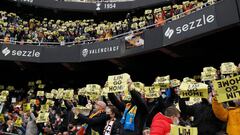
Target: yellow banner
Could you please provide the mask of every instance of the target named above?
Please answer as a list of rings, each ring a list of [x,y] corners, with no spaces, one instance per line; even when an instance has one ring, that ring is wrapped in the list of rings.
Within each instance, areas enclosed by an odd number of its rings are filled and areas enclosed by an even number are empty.
[[[44,96],[44,91],[37,91],[37,96]]]
[[[207,85],[203,83],[182,83],[179,88],[180,90],[180,96],[181,98],[194,97],[208,98],[208,85]]]
[[[9,95],[9,91],[5,90],[1,92],[1,96],[8,96]]]
[[[195,104],[198,103],[202,102],[202,98],[198,97],[191,97],[190,96],[189,101],[185,101],[186,105],[189,105],[190,106]]]
[[[26,103],[24,104],[23,105],[23,111],[26,112],[30,111],[31,108],[30,103]]]
[[[240,99],[240,75],[238,75],[238,76],[226,79],[219,80],[217,81],[213,81],[214,90],[216,90],[217,95],[217,99],[219,103],[223,102],[230,101],[237,99]]]
[[[128,90],[128,86],[127,82],[129,78],[130,80],[130,75],[126,73],[123,74],[110,76],[108,76],[108,81],[109,93],[123,92],[124,90]]]
[[[180,86],[181,82],[181,81],[177,79],[173,79],[170,81],[171,87],[175,87]]]
[[[63,99],[66,100],[73,100],[74,90],[66,90],[65,92],[64,90]]]
[[[154,83],[152,84],[155,85],[159,85],[161,89],[166,89],[170,87],[170,76],[168,75],[166,76],[158,77],[156,78]]]
[[[86,92],[85,86],[84,88],[80,88],[78,91],[78,95],[82,95],[85,96]]]
[[[52,89],[51,92],[54,96],[54,97],[58,94],[58,90],[54,89]]]
[[[5,114],[0,114],[0,122],[3,122],[1,123],[5,122],[4,115]]]
[[[49,99],[47,99],[46,104],[50,106],[54,106],[54,101]]]
[[[156,88],[158,87],[145,87],[144,90],[145,94],[145,98],[158,98],[159,96],[159,89]]]
[[[198,131],[197,128],[193,127],[186,127],[174,125],[171,125],[171,128],[170,135],[198,135]]]
[[[45,104],[46,105],[41,105],[41,107],[40,111],[43,112],[48,112],[49,108],[49,105]]]
[[[37,118],[36,123],[44,123],[48,122],[49,118],[47,117],[49,117],[49,113],[39,113]]]
[[[227,63],[222,63],[220,67],[220,70],[222,74],[230,74],[238,72],[237,71],[237,66],[232,62],[225,62]]]
[[[4,102],[7,101],[7,97],[5,96],[0,96],[0,102]]]
[[[54,96],[54,94],[52,93],[46,93],[46,98],[48,99],[52,99]]]
[[[140,92],[144,92],[144,87],[145,85],[143,83],[139,82],[133,82],[133,87],[136,91]]]
[[[64,89],[58,89],[56,97],[56,99],[62,99],[64,94]]]

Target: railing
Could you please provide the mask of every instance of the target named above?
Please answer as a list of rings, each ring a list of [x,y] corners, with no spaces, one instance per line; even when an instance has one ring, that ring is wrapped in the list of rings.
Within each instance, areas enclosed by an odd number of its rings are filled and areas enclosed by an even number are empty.
[[[104,38],[104,41],[109,40],[110,40],[126,36],[127,35],[147,29],[151,28],[156,27],[157,24],[153,24],[151,25],[145,26],[145,27],[134,30],[127,32],[114,36],[111,38]],[[179,17],[181,18],[185,16],[190,15],[185,13],[191,12],[192,14],[194,11],[198,11],[201,10],[209,4],[212,5],[216,4],[221,1],[219,1],[213,4],[211,2],[207,2],[205,3],[201,6],[197,6],[187,11],[183,12],[177,15],[182,17]],[[60,45],[60,43],[58,42],[27,42],[17,41],[13,41],[14,44],[36,44],[40,46],[45,46]],[[89,43],[95,43],[95,42],[100,40],[96,39],[92,39],[90,40],[85,40],[78,42],[72,41],[74,42],[65,42],[64,46],[82,45]],[[175,20],[179,19],[180,18],[175,19],[173,19],[174,17],[173,15],[172,17],[165,20],[166,23],[167,21],[167,23],[173,20]],[[4,40],[2,39],[0,39],[0,43],[4,43]],[[44,44],[46,45],[43,45]]]

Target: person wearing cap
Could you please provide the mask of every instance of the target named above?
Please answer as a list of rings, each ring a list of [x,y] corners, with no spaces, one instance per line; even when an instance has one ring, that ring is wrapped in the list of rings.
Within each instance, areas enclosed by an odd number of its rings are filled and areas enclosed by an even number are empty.
[[[94,109],[95,108],[92,112],[89,117],[85,116],[81,114],[80,115],[80,111],[76,111],[75,114],[77,117],[77,119],[78,123],[82,123],[82,127],[78,133],[76,133],[80,135],[85,133],[85,134],[89,135],[94,133],[98,133],[99,135],[103,135],[104,128],[106,124],[106,122],[109,118],[105,111],[106,107],[106,104],[102,101],[96,101],[94,105]]]

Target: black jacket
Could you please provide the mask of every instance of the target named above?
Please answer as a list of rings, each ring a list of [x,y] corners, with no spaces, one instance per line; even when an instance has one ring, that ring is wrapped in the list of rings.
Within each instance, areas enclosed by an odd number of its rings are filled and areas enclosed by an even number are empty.
[[[185,99],[180,99],[179,101],[179,105],[181,112],[181,116],[186,117],[187,117],[186,115],[195,117],[194,118],[194,120],[192,123],[192,127],[197,127],[198,129],[198,135],[216,135],[216,133],[220,131],[223,125],[223,123],[216,118],[213,112],[211,104],[205,99],[203,99],[201,103],[198,103],[191,106],[187,106],[185,103]]]
[[[123,132],[123,126],[118,119],[116,119],[113,124],[111,130],[111,135],[124,135]]]
[[[141,97],[141,94],[138,92],[134,90],[130,91],[130,93],[132,98],[131,101],[132,106],[136,105],[137,106],[137,110],[136,115],[134,119],[134,121],[135,131],[133,132],[128,130],[124,130],[124,134],[129,135],[141,135],[142,133],[143,128],[146,118],[147,114],[148,116],[148,111],[146,103]],[[109,99],[114,106],[115,106],[123,113],[125,109],[126,104],[122,101],[119,100],[113,93],[109,93],[108,95]]]
[[[86,135],[91,135],[91,129],[92,129],[97,132],[101,135],[103,134],[104,128],[106,124],[106,122],[109,118],[109,116],[104,112],[98,114],[92,118],[88,118],[87,116],[84,116],[80,114],[78,116],[78,120],[80,123],[84,123],[88,124],[87,130],[86,131]]]

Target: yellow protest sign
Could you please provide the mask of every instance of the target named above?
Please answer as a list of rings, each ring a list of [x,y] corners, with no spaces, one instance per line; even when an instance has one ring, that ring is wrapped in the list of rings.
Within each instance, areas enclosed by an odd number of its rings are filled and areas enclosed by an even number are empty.
[[[58,89],[56,97],[56,99],[62,99],[64,94],[64,89]]]
[[[9,95],[9,91],[5,90],[1,92],[1,96],[8,96]]]
[[[193,105],[197,103],[201,103],[202,101],[203,100],[199,97],[191,97],[190,96],[189,101],[185,101],[186,105],[190,105],[189,106]]]
[[[144,87],[145,85],[143,83],[139,82],[133,82],[132,86],[133,84],[133,89],[134,89],[139,92],[143,92],[144,91]]]
[[[10,91],[15,90],[14,86],[9,85],[9,87],[8,85],[6,89]]]
[[[181,98],[194,97],[208,98],[208,85],[207,85],[203,83],[182,83],[179,88],[180,90],[180,96]]]
[[[156,88],[158,87],[145,87],[144,90],[145,94],[145,98],[158,98],[159,96],[159,89]]]
[[[30,103],[26,103],[24,104],[23,105],[23,111],[26,112],[30,111],[31,108]]]
[[[36,84],[42,84],[42,80],[38,80],[37,79]]]
[[[201,72],[201,80],[204,81],[210,81],[215,80],[217,75],[216,71],[218,71],[213,67],[204,67],[203,70],[203,72]]]
[[[37,96],[44,96],[44,91],[37,91]]]
[[[45,84],[39,84],[38,87],[40,89],[44,89],[45,88]]]
[[[46,98],[48,99],[52,99],[54,96],[54,94],[52,93],[46,93]]]
[[[167,76],[157,77],[156,78],[154,83],[152,84],[155,85],[159,85],[161,89],[166,89],[170,87],[170,77],[168,74]]]
[[[108,87],[104,87],[101,92],[101,95],[106,97],[107,98],[108,98],[108,94],[109,88]]]
[[[53,90],[52,88],[51,93],[54,94],[55,97],[58,93],[58,90],[54,89]]]
[[[128,90],[128,86],[127,82],[129,78],[130,80],[130,75],[126,73],[118,75],[116,75],[108,76],[108,81],[109,93],[123,92],[124,90]]]
[[[49,99],[47,99],[46,104],[50,106],[54,106],[54,101]]]
[[[124,92],[122,94],[122,100],[126,101],[130,101],[132,97],[131,96],[131,95],[128,90],[124,90]]]
[[[196,127],[186,127],[174,125],[171,125],[171,128],[170,135],[198,135],[198,131]]]
[[[225,79],[214,81],[213,82],[214,90],[216,90],[217,95],[216,99],[217,97],[218,102],[222,102],[231,101],[236,99],[240,99],[240,75],[236,76],[231,78]]]
[[[34,105],[36,103],[36,99],[31,99],[30,102],[30,104]]]
[[[86,93],[86,91],[85,86],[84,88],[80,88],[78,91],[78,95],[83,95],[83,97]]]
[[[66,90],[65,92],[64,90],[63,99],[66,100],[73,100],[74,90]]]
[[[101,92],[101,86],[97,84],[87,84],[85,89],[87,94],[85,95],[88,95],[90,98],[90,100],[94,100],[94,101],[99,99]]]
[[[22,127],[22,122],[23,124],[22,120],[21,116],[20,118],[19,116],[14,123],[14,126],[17,127]]]
[[[7,97],[6,96],[2,96],[1,94],[0,98],[0,102],[3,102],[7,101]]]
[[[48,122],[49,118],[49,113],[39,113],[37,119],[36,118],[36,123],[44,123]]]
[[[237,66],[232,62],[225,62],[227,63],[222,63],[220,67],[220,70],[222,74],[230,74],[238,72],[237,71]]]
[[[35,82],[31,81],[29,81],[28,84],[29,87],[31,87],[35,85]]]
[[[4,85],[0,85],[0,90],[3,90],[5,88]]]
[[[183,78],[182,84],[183,83],[196,83],[196,80],[193,79],[188,77],[187,77]]]
[[[1,123],[5,122],[4,115],[2,114],[0,114],[0,122],[3,122]]]
[[[171,87],[175,87],[180,86],[181,82],[181,81],[177,79],[174,79],[170,80]]]
[[[41,105],[41,107],[40,111],[43,112],[48,112],[49,108],[49,105],[47,104],[43,105]]]

